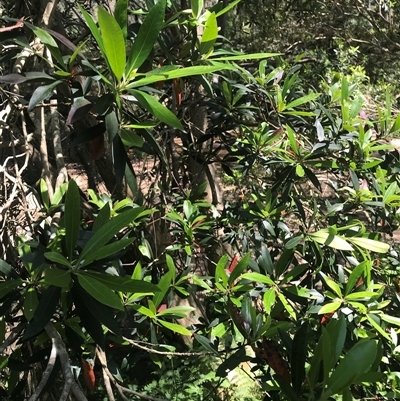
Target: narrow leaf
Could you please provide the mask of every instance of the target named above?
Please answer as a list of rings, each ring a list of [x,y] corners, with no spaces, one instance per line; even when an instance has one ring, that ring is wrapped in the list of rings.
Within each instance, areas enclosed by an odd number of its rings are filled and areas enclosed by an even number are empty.
[[[32,111],[35,106],[44,100],[52,95],[53,89],[57,86],[63,82],[59,80],[58,80],[48,85],[40,86],[34,91],[30,99],[28,107],[28,112]]]
[[[128,91],[133,94],[141,106],[146,110],[152,114],[161,121],[168,125],[178,129],[183,130],[182,125],[180,121],[171,111],[161,104],[153,97],[142,91],[133,90]]]
[[[150,54],[161,30],[163,23],[165,14],[166,0],[160,0],[152,7],[142,24],[130,52],[128,61],[126,67],[126,76],[129,77],[133,71],[141,66]]]
[[[80,208],[80,199],[78,186],[74,180],[69,180],[68,187],[66,195],[65,206],[64,220],[65,228],[65,238],[68,257],[71,262],[72,260],[77,241],[80,224],[81,213]]]
[[[108,287],[92,277],[86,275],[80,274],[78,276],[78,281],[82,288],[86,291],[95,299],[101,303],[110,307],[121,310],[123,309],[122,303],[119,297],[111,290]]]
[[[105,53],[106,56],[111,69],[118,81],[122,78],[126,63],[126,54],[125,43],[122,31],[116,20],[105,10],[101,7],[98,7],[98,20],[101,31]]]

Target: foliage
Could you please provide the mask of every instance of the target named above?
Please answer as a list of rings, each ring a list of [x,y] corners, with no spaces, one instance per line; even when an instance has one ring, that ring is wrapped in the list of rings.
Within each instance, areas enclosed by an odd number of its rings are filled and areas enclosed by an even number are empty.
[[[131,10],[126,0],[119,0],[111,13],[99,5],[96,16],[79,4],[80,14],[91,36],[76,47],[65,35],[25,22],[26,33],[44,46],[41,52],[16,36],[10,39],[20,52],[28,51],[46,65],[41,71],[9,72],[0,78],[9,89],[24,88],[27,99],[6,97],[7,105],[22,112],[22,120],[58,106],[64,122],[78,132],[67,142],[71,149],[88,144],[89,164],[108,159],[113,182],[107,195],[90,188],[86,199],[73,178],[61,184],[45,172],[34,190],[21,180],[18,168],[13,182],[5,160],[3,169],[14,194],[18,185],[35,196],[40,210],[12,240],[19,254],[0,261],[1,352],[1,395],[6,399],[37,398],[51,389],[57,394],[60,371],[65,377],[64,397],[71,391],[77,399],[87,399],[71,375],[71,366],[93,397],[113,397],[113,390],[136,397],[148,395],[170,399],[245,399],[242,384],[229,383],[230,374],[244,365],[252,367],[246,374],[254,389],[248,389],[248,399],[301,401],[382,397],[388,399],[399,398],[399,361],[398,334],[400,326],[398,284],[399,248],[389,237],[399,225],[400,185],[398,180],[399,156],[387,140],[399,133],[400,119],[392,116],[392,100],[388,91],[384,103],[370,113],[363,92],[366,81],[363,68],[350,68],[359,50],[340,49],[339,72],[331,65],[326,79],[315,88],[299,65],[281,60],[275,52],[243,54],[224,49],[218,30],[219,19],[239,2],[221,2],[204,11],[202,1],[191,1],[187,10],[170,1],[147,2],[142,10]],[[147,192],[141,188],[134,162],[153,156],[159,177]],[[215,164],[236,181],[236,191],[231,199],[217,198]],[[43,373],[36,390],[28,386],[34,371]],[[129,17],[130,13],[144,14],[140,26]],[[318,2],[322,13],[332,2]],[[59,169],[55,147],[53,169]],[[244,60],[260,60],[249,67]],[[36,120],[37,126],[45,126],[44,120]]]

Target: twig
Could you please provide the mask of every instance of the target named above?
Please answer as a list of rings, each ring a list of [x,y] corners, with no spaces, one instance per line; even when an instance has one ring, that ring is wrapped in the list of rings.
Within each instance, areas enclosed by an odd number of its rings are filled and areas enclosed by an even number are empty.
[[[102,366],[103,374],[106,374],[113,384],[117,389],[119,393],[124,400],[125,401],[129,401],[129,400],[124,393],[135,395],[138,397],[152,401],[169,401],[166,399],[158,398],[143,394],[125,387],[119,384],[109,370],[107,366],[107,362],[106,357],[104,351],[97,347],[96,350],[96,354]]]
[[[57,357],[57,347],[54,338],[51,338],[52,342],[52,347],[49,359],[45,370],[42,375],[42,377],[38,385],[28,401],[36,401],[40,395],[40,394],[45,386],[55,365]]]
[[[189,357],[192,356],[196,356],[213,355],[213,353],[211,352],[185,352],[163,351],[159,351],[152,348],[150,348],[140,344],[141,343],[136,341],[125,337],[121,337],[129,343],[137,348],[144,350],[150,353],[161,354],[159,355],[180,356],[185,356]],[[149,344],[152,345],[157,346],[157,344]]]
[[[60,335],[50,322],[44,327],[48,335],[54,342],[57,350],[57,354],[60,359],[60,361],[62,368],[65,381],[65,385],[63,389],[62,395],[64,395],[66,391],[68,395],[71,389],[72,391],[78,401],[88,401],[86,397],[80,389],[75,380],[73,376],[71,367],[67,351],[66,351],[64,343]]]

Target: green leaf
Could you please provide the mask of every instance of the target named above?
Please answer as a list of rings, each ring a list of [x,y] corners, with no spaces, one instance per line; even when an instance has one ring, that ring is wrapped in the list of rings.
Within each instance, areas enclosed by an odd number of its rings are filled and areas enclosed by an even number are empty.
[[[27,340],[35,336],[43,330],[46,325],[50,320],[53,316],[56,309],[59,304],[60,297],[61,293],[61,287],[50,286],[44,293],[41,298],[37,306],[32,319],[29,323],[21,341]]]
[[[162,320],[158,320],[158,323],[170,330],[185,336],[191,336],[192,334],[192,332],[184,327],[176,323],[173,323]]]
[[[57,252],[52,252],[47,252],[43,255],[50,261],[64,266],[71,268],[72,266],[69,260],[68,260],[61,254]]]
[[[40,86],[34,91],[30,99],[28,107],[28,112],[32,111],[36,105],[52,95],[53,89],[57,86],[63,82],[59,80],[58,80],[48,85]]]
[[[340,362],[328,380],[326,392],[330,394],[336,394],[340,393],[354,381],[360,374],[368,372],[374,362],[377,351],[377,342],[373,340],[362,340],[353,346]]]
[[[156,285],[146,281],[142,280],[136,280],[129,277],[113,276],[105,273],[101,273],[89,271],[79,273],[82,275],[91,277],[95,279],[99,282],[105,285],[111,289],[117,291],[127,292],[143,294],[155,293],[161,291]]]
[[[0,291],[1,297],[5,297],[9,292],[23,283],[23,281],[19,279],[15,280],[13,280],[0,282]]]
[[[350,237],[352,238],[347,238],[348,241],[353,243],[355,245],[373,252],[382,253],[386,253],[389,251],[390,245],[385,243],[367,238],[357,237]]]
[[[372,314],[368,314],[366,315],[367,319],[370,323],[378,332],[379,333],[390,342],[392,342],[392,340],[389,334],[376,322],[374,318],[375,316]]]
[[[46,182],[45,181],[42,177],[40,180],[40,192],[42,201],[46,209],[48,210],[50,206],[50,201],[49,194]]]
[[[96,232],[107,223],[110,219],[111,212],[110,208],[110,204],[107,202],[100,210],[93,225],[93,230],[91,231]]]
[[[170,289],[173,278],[175,275],[175,273],[170,267],[168,263],[167,265],[169,269],[168,272],[164,273],[158,283],[158,288],[161,290],[155,294],[153,298],[153,303],[157,309]]]
[[[235,0],[231,2],[225,7],[221,11],[217,12],[216,16],[218,17],[226,13],[231,9],[237,5],[241,0]]]
[[[305,378],[306,373],[305,368],[306,359],[308,350],[307,351],[308,333],[308,323],[306,320],[297,331],[293,339],[291,357],[290,359],[291,363],[291,375],[293,390],[300,394],[301,387]]]
[[[143,64],[150,54],[161,30],[163,23],[165,14],[166,0],[160,0],[152,7],[142,24],[130,52],[128,61],[126,67],[126,76],[130,77],[132,71],[138,68]]]
[[[178,78],[206,74],[226,69],[227,70],[232,70],[236,67],[226,64],[221,63],[215,64],[216,65],[198,66],[194,66],[183,68],[176,66],[168,66],[168,68],[162,67],[158,69],[153,70],[147,74],[144,78],[136,80],[127,85],[125,89],[130,89],[147,85],[157,82]]]
[[[275,285],[275,284],[268,276],[255,272],[248,272],[250,273],[245,273],[239,278],[244,279],[250,280],[252,281],[266,284],[271,285]]]
[[[205,55],[209,53],[212,49],[218,36],[218,27],[216,15],[213,11],[208,17],[206,22],[204,31],[202,36],[199,50],[201,55]]]
[[[106,114],[105,119],[106,128],[108,135],[109,140],[110,144],[113,141],[119,130],[119,124],[115,110],[112,110],[112,111]]]
[[[345,240],[341,237],[331,234],[328,229],[323,229],[311,234],[310,232],[309,237],[318,243],[326,245],[335,249],[347,251],[354,251],[353,247]],[[349,241],[351,241],[355,238],[345,238]]]
[[[318,314],[327,314],[336,311],[342,304],[342,302],[340,301],[335,301],[337,302],[333,302],[323,305],[318,312]]]
[[[36,290],[33,288],[29,288],[26,293],[24,303],[24,315],[28,322],[29,321],[33,318],[34,314],[35,311],[39,302],[37,296]]]
[[[137,218],[139,214],[143,211],[143,207],[136,207],[122,213],[110,220],[99,229],[95,233],[86,244],[83,249],[78,260],[77,264],[78,268],[87,264],[85,260],[87,258],[95,258],[91,261],[96,260],[96,253],[110,241],[121,229],[126,227]]]
[[[69,260],[72,261],[73,256],[77,241],[80,224],[81,213],[80,208],[80,199],[78,186],[74,180],[69,180],[68,187],[66,195],[65,206],[64,220],[65,228],[65,234],[66,248]]]
[[[177,307],[173,307],[165,309],[157,313],[157,316],[166,316],[170,315],[179,316],[174,318],[184,318],[188,315],[186,314],[195,310],[195,308],[188,306],[175,306]]]
[[[19,279],[19,276],[15,271],[13,267],[6,262],[4,260],[0,259],[0,274],[5,276],[7,277]]]
[[[155,312],[148,308],[142,305],[134,305],[133,308],[143,315],[148,317],[152,319],[154,319],[156,316]]]
[[[296,312],[292,306],[286,298],[282,293],[278,293],[278,296],[284,307],[292,319],[297,320]]]
[[[370,270],[372,266],[372,261],[368,260],[365,260],[354,268],[350,274],[347,282],[345,291],[345,295],[347,295],[351,292],[358,280],[363,274],[365,272],[370,271]]]
[[[297,143],[296,138],[295,132],[293,130],[289,125],[286,125],[286,129],[290,144],[290,146],[293,152],[298,155],[300,154]],[[304,173],[304,170],[303,171]]]
[[[101,31],[105,53],[107,59],[111,69],[118,81],[122,78],[126,63],[126,54],[125,43],[122,31],[118,23],[106,10],[101,7],[98,7],[98,20]]]
[[[305,103],[308,103],[318,98],[321,95],[318,93],[313,93],[308,95],[307,95],[297,99],[293,101],[286,105],[284,109],[286,110],[287,109],[293,108],[301,105]]]
[[[103,41],[98,28],[92,17],[78,4],[79,9],[83,16],[87,24],[101,51],[104,57],[105,57],[105,51]]]
[[[56,42],[50,34],[46,31],[29,23],[26,21],[24,21],[24,25],[30,28],[33,32],[40,40],[50,51],[54,59],[58,62],[60,66],[66,69],[66,65],[65,64],[61,53]]]
[[[384,314],[380,314],[379,317],[383,320],[387,322],[395,325],[400,327],[400,318],[397,317]]]
[[[214,57],[208,60],[213,61],[241,61],[253,59],[262,59],[276,57],[282,55],[279,53],[255,53],[251,54],[243,54]]]
[[[75,281],[71,291],[72,297],[76,307],[77,307],[79,315],[83,324],[89,333],[97,343],[96,337],[102,341],[103,337],[103,331],[100,332],[97,326],[91,332],[91,325],[93,322],[92,316],[98,322],[104,325],[113,332],[119,336],[120,330],[119,325],[113,315],[113,309],[99,302],[89,294]],[[93,326],[96,326],[95,322]]]
[[[240,275],[243,271],[245,269],[249,266],[250,258],[250,253],[247,253],[239,262],[235,267],[228,278],[228,284],[231,285]]]
[[[340,287],[338,283],[337,283],[325,274],[326,273],[320,272],[320,274],[323,279],[325,283],[337,296],[341,298],[342,296],[342,292]]]
[[[269,288],[264,294],[263,300],[265,311],[268,314],[270,314],[273,306],[275,303],[276,295],[275,288]]]
[[[209,339],[203,336],[198,334],[194,334],[194,336],[195,340],[199,342],[208,352],[212,352],[213,353],[217,356],[219,356],[218,350],[216,350],[214,346],[210,341]]]
[[[228,287],[228,276],[225,270],[226,267],[228,262],[228,257],[227,255],[223,255],[219,260],[216,267],[215,272],[215,282],[217,283],[222,282],[223,287],[226,288]]]
[[[120,27],[123,34],[124,39],[126,39],[127,33],[128,10],[128,0],[118,0],[115,7],[114,13],[114,17],[115,19],[118,23]]]
[[[132,89],[128,91],[134,95],[137,100],[142,107],[161,121],[168,125],[178,129],[183,130],[182,125],[180,121],[171,111],[161,104],[153,97],[144,92]]]
[[[44,281],[49,284],[52,285],[59,287],[66,287],[70,284],[71,280],[71,275],[69,271],[59,269],[55,268],[49,268],[45,270]]]
[[[193,18],[198,19],[200,16],[203,10],[203,5],[204,1],[202,0],[192,0],[190,1],[192,12]]]
[[[109,307],[121,310],[124,309],[120,298],[111,290],[108,287],[92,277],[86,276],[88,275],[78,274],[78,281],[82,288],[86,291],[95,299],[99,302]]]

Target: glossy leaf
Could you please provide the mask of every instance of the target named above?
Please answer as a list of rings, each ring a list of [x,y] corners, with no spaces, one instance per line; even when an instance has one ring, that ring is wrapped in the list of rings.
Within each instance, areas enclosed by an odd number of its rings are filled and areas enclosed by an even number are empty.
[[[149,282],[142,280],[134,280],[129,277],[113,276],[105,273],[101,273],[90,271],[79,273],[82,275],[91,277],[95,279],[99,282],[107,286],[111,289],[117,291],[140,293],[146,294],[153,293],[161,291],[157,286]]]
[[[92,108],[93,106],[91,102],[90,101],[83,97],[78,97],[80,98],[75,99],[70,109],[67,119],[66,123],[67,125],[71,125],[87,116],[87,115]]]
[[[246,268],[248,268],[250,260],[250,255],[248,252],[238,263],[234,268],[230,275],[228,279],[228,284],[230,285],[234,283],[234,282]]]
[[[80,201],[79,188],[74,180],[70,180],[68,184],[68,189],[66,194],[65,207],[64,219],[65,229],[65,239],[67,252],[69,260],[72,261],[73,256],[77,241],[80,224],[81,215],[80,208]]]
[[[62,81],[58,80],[50,84],[42,86],[37,87],[31,96],[28,107],[28,111],[32,111],[39,103],[48,98],[51,96],[55,87],[62,83]]]
[[[17,280],[4,281],[0,282],[0,290],[1,298],[5,297],[7,294],[15,288],[22,284],[24,282],[20,279],[15,279]]]
[[[139,68],[143,64],[150,54],[159,35],[163,24],[165,14],[166,0],[160,0],[151,8],[142,25],[141,26],[130,51],[129,58],[126,67],[126,75],[129,77],[134,70]]]
[[[37,296],[36,290],[33,288],[29,288],[26,293],[24,303],[24,315],[28,322],[29,321],[33,318],[34,314],[39,302]]]
[[[42,331],[53,316],[57,307],[59,303],[61,292],[61,287],[51,286],[44,292],[37,306],[32,319],[29,323],[27,328],[22,339],[24,341],[29,339],[37,335]]]
[[[168,292],[172,283],[173,277],[174,279],[175,273],[172,267],[171,268],[171,264],[167,264],[168,270],[168,272],[164,273],[161,278],[157,285],[160,291],[155,294],[153,298],[153,302],[156,308],[158,308],[166,295]],[[166,257],[169,256],[170,255],[166,255]]]
[[[109,242],[122,228],[126,227],[137,218],[137,217],[144,209],[140,207],[136,207],[138,208],[133,208],[120,214],[107,222],[92,236],[83,249],[80,255],[78,262],[79,267],[86,265],[85,258],[89,256],[89,259],[96,260],[96,252]]]
[[[86,22],[101,51],[104,57],[106,53],[105,50],[102,37],[98,28],[96,24],[93,19],[88,12],[81,7],[80,4],[77,4],[80,11],[84,18]]]
[[[142,91],[132,90],[128,91],[133,94],[139,103],[142,107],[161,121],[170,126],[178,129],[183,130],[182,124],[178,118],[168,109],[160,103],[153,97]]]
[[[17,274],[12,266],[6,262],[4,260],[0,259],[0,274],[7,277],[14,278],[19,278],[19,275]]]
[[[248,272],[250,273],[245,273],[239,278],[244,279],[250,280],[252,281],[262,283],[269,285],[275,285],[275,283],[268,276],[260,274],[261,273],[252,272]]]
[[[122,78],[126,63],[126,54],[125,43],[122,31],[117,21],[105,10],[101,7],[98,7],[98,20],[99,24],[106,57],[112,71],[118,81]]]
[[[389,251],[390,245],[385,243],[367,238],[355,237],[350,237],[352,238],[347,238],[349,242],[352,242],[353,244],[365,249],[369,250],[373,252],[382,253],[386,253]]]
[[[335,311],[341,307],[342,303],[341,301],[337,301],[335,302],[331,302],[326,304],[322,306],[318,312],[318,314],[327,314]]]
[[[71,280],[71,275],[69,271],[54,268],[50,269],[50,268],[45,270],[44,281],[49,284],[52,285],[59,287],[66,287],[70,284]]]
[[[299,393],[302,385],[305,378],[306,373],[305,368],[306,359],[308,350],[307,351],[308,335],[308,322],[304,322],[297,331],[293,339],[292,349],[291,356],[291,373],[292,385],[295,392]]]
[[[170,330],[185,336],[191,336],[192,334],[192,332],[179,324],[175,323],[168,322],[163,320],[158,320],[158,323]]]
[[[111,290],[108,287],[92,277],[86,275],[80,274],[78,276],[78,281],[84,290],[95,299],[99,302],[109,307],[122,310],[123,306],[121,301],[119,297]]]
[[[327,392],[334,394],[340,393],[354,381],[360,374],[368,372],[374,362],[377,351],[377,342],[373,340],[361,340],[351,348],[351,349],[340,362],[330,377],[327,383]]]
[[[47,252],[43,255],[50,261],[64,266],[71,268],[72,266],[71,262],[67,259],[61,254],[57,252]]]

